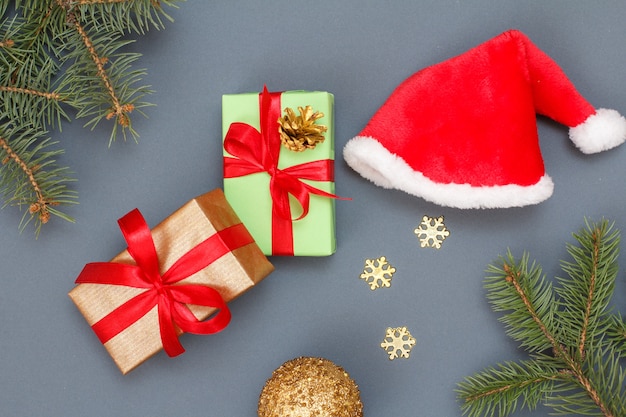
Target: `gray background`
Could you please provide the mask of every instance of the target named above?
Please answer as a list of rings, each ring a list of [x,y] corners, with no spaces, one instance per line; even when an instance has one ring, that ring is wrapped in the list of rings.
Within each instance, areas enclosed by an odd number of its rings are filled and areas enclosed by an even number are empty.
[[[74,169],[81,203],[68,211],[77,219],[74,225],[54,218],[36,241],[30,229],[21,234],[16,230],[21,214],[10,206],[0,212],[2,268],[0,298],[0,407],[4,416],[255,416],[258,396],[266,379],[282,362],[301,355],[323,356],[344,367],[359,384],[366,416],[461,416],[454,391],[458,381],[488,366],[525,356],[507,336],[485,299],[483,280],[485,267],[509,248],[518,256],[527,249],[549,277],[559,273],[559,260],[566,258],[565,243],[583,225],[585,217],[614,219],[618,228],[626,228],[624,147],[588,157],[577,151],[567,138],[567,128],[541,117],[538,126],[546,166],[556,185],[553,197],[540,205],[519,209],[466,211],[439,207],[403,193],[377,188],[346,167],[340,152],[347,140],[357,134],[398,84],[413,72],[462,52],[510,28],[519,28],[560,64],[584,96],[595,106],[614,108],[626,114],[626,26],[624,1],[582,1],[322,0],[314,2],[241,0],[237,1],[189,1],[170,11],[176,22],[138,39],[132,48],[144,54],[139,65],[150,70],[144,80],[157,91],[148,99],[158,105],[148,109],[149,118],[135,117],[134,124],[141,135],[139,143],[120,141],[107,148],[109,125],[88,131],[75,121],[53,135],[67,150],[61,161]],[[108,260],[125,247],[115,220],[137,206],[152,226],[157,224],[189,199],[222,185],[221,134],[221,94],[260,90],[265,82],[271,90],[303,89],[332,91],[336,101],[337,193],[353,200],[337,202],[337,254],[323,258],[271,258],[277,270],[259,285],[232,303],[233,321],[227,329],[216,336],[182,336],[187,353],[173,360],[161,353],[123,377],[66,294],[85,263]],[[421,248],[413,230],[423,215],[443,216],[451,235],[439,250]],[[390,289],[373,291],[359,278],[365,259],[386,256],[397,270]],[[390,361],[379,345],[389,327],[407,326],[418,341],[409,358]],[[621,272],[617,283],[615,305],[626,312],[625,276]],[[516,416],[548,416],[549,409],[540,407],[535,413],[519,412]]]

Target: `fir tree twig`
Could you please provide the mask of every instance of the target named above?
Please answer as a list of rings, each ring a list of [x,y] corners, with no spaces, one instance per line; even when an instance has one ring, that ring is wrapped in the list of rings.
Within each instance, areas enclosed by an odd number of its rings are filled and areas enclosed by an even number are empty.
[[[572,262],[562,262],[561,266],[567,277],[557,278],[558,286],[554,288],[544,277],[539,266],[529,262],[528,254],[524,254],[520,260],[516,260],[510,252],[496,264],[489,267],[485,285],[488,291],[488,298],[494,311],[506,313],[499,319],[505,324],[507,333],[529,353],[531,359],[518,363],[510,362],[486,370],[460,383],[457,390],[464,413],[471,417],[486,416],[506,416],[514,412],[522,400],[522,408],[535,409],[541,402],[550,407],[558,414],[598,415],[608,417],[622,417],[626,415],[625,372],[621,364],[626,348],[626,326],[619,316],[613,315],[609,306],[618,269],[619,233],[605,220],[598,223],[586,222],[586,228],[574,236],[578,245],[568,244],[566,249],[572,258]]]
[[[18,206],[29,206],[19,226],[22,230],[30,221],[35,220],[35,232],[39,233],[42,225],[49,221],[51,215],[56,215],[69,221],[73,220],[58,210],[56,206],[75,203],[75,192],[67,188],[67,183],[73,181],[69,174],[68,169],[57,165],[55,159],[62,151],[49,149],[56,144],[43,137],[44,132],[25,128],[20,130],[9,127],[5,130],[0,130],[0,154],[1,158],[0,175],[21,186],[13,188],[12,192],[6,189],[2,190],[7,197],[6,204]]]
[[[109,146],[121,133],[125,140],[127,133],[135,139],[139,136],[132,126],[131,114],[142,113],[141,109],[151,105],[140,100],[152,91],[140,82],[147,71],[133,68],[141,54],[123,50],[134,40],[127,38],[130,33],[143,34],[150,28],[163,29],[165,20],[172,20],[163,10],[163,6],[175,7],[177,0],[0,0],[0,156],[4,155],[4,162],[0,169],[0,191],[5,199],[5,205],[28,206],[20,223],[21,230],[34,219],[36,234],[52,215],[71,221],[60,207],[77,202],[77,195],[66,187],[73,179],[68,168],[56,165],[56,157],[63,151],[48,136],[48,129],[61,130],[62,121],[87,118],[85,126],[93,128],[103,120],[113,120]]]

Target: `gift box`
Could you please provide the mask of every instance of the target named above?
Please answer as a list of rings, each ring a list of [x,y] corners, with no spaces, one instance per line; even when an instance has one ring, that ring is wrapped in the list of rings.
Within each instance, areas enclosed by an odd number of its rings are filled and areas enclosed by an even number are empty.
[[[336,248],[335,221],[334,168],[334,146],[333,95],[327,92],[293,91],[270,93],[266,89],[261,93],[228,94],[223,96],[222,107],[224,158],[224,191],[227,199],[247,227],[265,255],[325,256],[334,253]],[[299,153],[281,145],[278,122],[286,108],[295,109],[310,107],[314,111],[324,115],[314,123],[327,127],[323,141],[312,148]]]
[[[163,348],[169,356],[176,356],[184,351],[177,337],[184,332],[210,334],[225,328],[231,318],[227,303],[252,287],[273,271],[273,267],[259,248],[225,198],[221,190],[217,189],[190,201],[150,231],[139,211],[134,210],[122,218],[119,223],[129,248],[117,255],[109,262],[87,264],[76,281],[77,285],[69,292],[69,295],[124,375]]]

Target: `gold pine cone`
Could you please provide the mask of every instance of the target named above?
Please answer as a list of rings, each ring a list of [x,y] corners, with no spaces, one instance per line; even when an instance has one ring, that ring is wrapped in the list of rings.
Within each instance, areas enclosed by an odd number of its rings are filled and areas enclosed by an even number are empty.
[[[301,152],[307,149],[312,149],[319,143],[323,142],[325,138],[324,134],[327,130],[327,126],[315,124],[317,120],[325,116],[320,112],[313,112],[312,107],[307,105],[305,108],[297,107],[300,115],[296,115],[292,108],[286,108],[284,116],[278,119],[280,136],[283,145],[292,151]]]

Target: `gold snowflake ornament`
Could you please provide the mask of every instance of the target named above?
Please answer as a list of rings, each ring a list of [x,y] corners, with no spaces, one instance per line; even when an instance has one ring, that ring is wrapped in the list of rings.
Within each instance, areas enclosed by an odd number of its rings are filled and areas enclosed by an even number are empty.
[[[307,149],[313,149],[319,143],[323,142],[325,138],[324,134],[327,130],[326,126],[316,124],[316,121],[325,115],[320,112],[313,112],[312,106],[298,107],[300,115],[296,115],[292,108],[285,108],[285,112],[284,116],[278,119],[280,137],[283,145],[292,151],[301,152]]]
[[[424,215],[421,222],[414,231],[418,238],[419,238],[421,247],[430,247],[440,249],[443,242],[450,234],[443,222],[445,217],[441,216],[436,218]]]
[[[395,328],[387,328],[385,337],[380,346],[388,353],[390,361],[399,357],[404,358],[409,358],[412,349],[416,343],[416,339],[412,336],[406,327],[399,327]]]
[[[359,277],[367,282],[372,291],[380,288],[387,287],[387,288],[391,286],[391,280],[393,275],[397,270],[388,263],[385,256],[383,256],[377,259],[366,259],[364,271]]]

